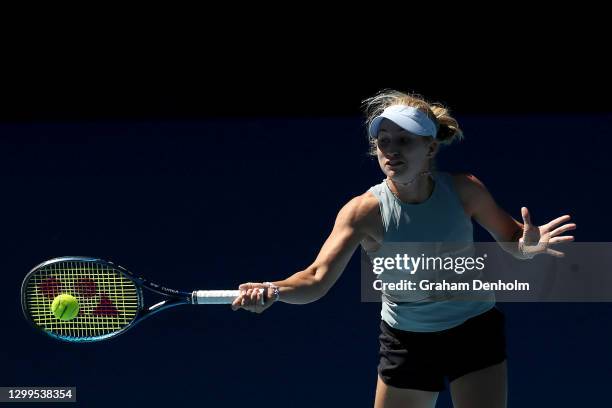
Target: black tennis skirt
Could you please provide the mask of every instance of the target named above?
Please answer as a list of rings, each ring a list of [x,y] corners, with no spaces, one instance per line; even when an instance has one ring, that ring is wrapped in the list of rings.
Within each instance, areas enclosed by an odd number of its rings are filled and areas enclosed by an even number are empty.
[[[503,314],[496,306],[488,311],[469,319],[460,325],[446,330],[435,332],[413,332],[396,329],[381,321],[381,333],[379,337],[380,344],[378,373],[384,383],[394,387],[416,389],[430,391],[441,391],[445,389],[445,378],[450,382],[464,375],[502,362],[506,359],[505,318]]]

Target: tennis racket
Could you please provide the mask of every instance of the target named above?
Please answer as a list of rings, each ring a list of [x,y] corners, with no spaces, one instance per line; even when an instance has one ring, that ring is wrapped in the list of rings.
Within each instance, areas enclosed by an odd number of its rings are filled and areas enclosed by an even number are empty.
[[[163,310],[180,305],[191,304],[231,304],[234,299],[239,296],[239,290],[211,290],[181,291],[168,288],[134,275],[126,269],[109,261],[85,257],[60,257],[43,262],[32,269],[23,280],[21,291],[21,299],[24,316],[35,328],[58,340],[73,342],[91,342],[109,339],[123,333],[145,319]],[[54,298],[61,294],[73,295],[77,300],[79,307],[77,316],[70,321],[61,320],[55,316],[50,307]],[[143,288],[163,296],[164,300],[147,307],[144,307]],[[266,292],[260,289],[265,302]]]

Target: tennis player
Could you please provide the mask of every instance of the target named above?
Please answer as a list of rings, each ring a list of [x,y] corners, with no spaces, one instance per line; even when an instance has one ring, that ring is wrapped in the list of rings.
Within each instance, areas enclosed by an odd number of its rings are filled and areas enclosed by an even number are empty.
[[[442,105],[428,103],[422,97],[386,89],[364,103],[372,155],[376,157],[385,177],[382,182],[350,200],[338,213],[332,232],[311,265],[282,281],[244,284],[239,286],[241,295],[234,300],[232,308],[261,313],[277,301],[293,304],[304,304],[316,301],[325,295],[339,278],[359,244],[370,256],[375,256],[386,242],[473,242],[472,218],[488,231],[504,250],[521,259],[530,259],[539,253],[562,258],[563,253],[551,247],[556,244],[573,241],[573,236],[561,235],[577,226],[568,222],[570,215],[564,215],[540,226],[533,225],[528,208],[521,208],[522,223],[514,219],[500,207],[480,180],[472,174],[452,174],[436,170],[434,159],[440,146],[462,139],[463,135],[457,122]],[[456,408],[507,407],[507,374],[505,342],[505,317],[496,306],[494,297],[478,302],[458,301],[398,302],[383,291],[382,300],[380,346],[375,408],[412,407],[434,407],[439,393],[445,389],[445,378],[449,383],[453,403]],[[267,288],[269,299],[263,304],[259,288]]]

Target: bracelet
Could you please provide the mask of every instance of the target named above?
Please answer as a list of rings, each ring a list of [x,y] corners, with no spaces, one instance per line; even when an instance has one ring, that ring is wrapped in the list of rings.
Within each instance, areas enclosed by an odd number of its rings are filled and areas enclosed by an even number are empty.
[[[268,287],[273,289],[274,301],[275,302],[279,300],[280,296],[280,294],[279,287],[275,285],[270,282],[264,282],[262,283]]]

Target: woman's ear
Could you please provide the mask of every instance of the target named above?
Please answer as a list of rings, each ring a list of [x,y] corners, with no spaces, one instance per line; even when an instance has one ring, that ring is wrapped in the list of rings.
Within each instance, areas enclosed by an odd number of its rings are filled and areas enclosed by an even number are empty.
[[[438,148],[439,145],[437,141],[432,141],[434,142],[431,142],[428,148],[428,153],[427,157],[429,158],[433,158],[437,152]]]

